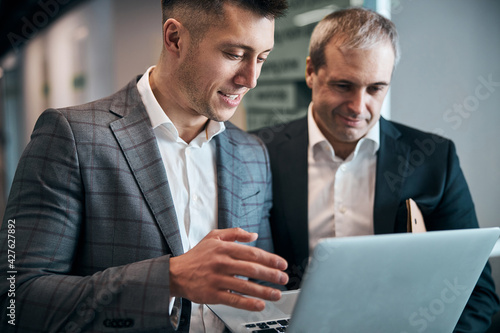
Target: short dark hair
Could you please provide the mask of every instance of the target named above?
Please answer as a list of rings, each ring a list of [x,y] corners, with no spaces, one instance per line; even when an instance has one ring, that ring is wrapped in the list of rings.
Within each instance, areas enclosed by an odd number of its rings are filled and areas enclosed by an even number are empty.
[[[224,13],[224,3],[233,4],[239,6],[264,17],[272,19],[282,16],[288,7],[287,0],[162,0],[162,8],[163,24],[170,18],[175,18],[181,20],[183,25],[192,33],[195,38],[199,39],[208,28],[210,26],[222,21]]]
[[[206,13],[219,14],[223,12],[223,5],[226,3],[231,3],[240,6],[265,17],[272,18],[276,18],[283,15],[288,7],[287,0],[162,0],[163,23],[173,15],[171,14],[176,7],[184,9],[190,9],[194,12],[202,12]]]
[[[311,63],[316,71],[326,64],[325,53],[325,48],[332,38],[339,47],[348,49],[365,48],[370,48],[382,42],[390,42],[394,51],[395,61],[395,67],[398,62],[400,57],[399,42],[397,30],[393,22],[379,14],[373,11],[362,8],[348,8],[350,9],[339,10],[328,15],[319,22],[312,33],[309,50],[309,55]]]

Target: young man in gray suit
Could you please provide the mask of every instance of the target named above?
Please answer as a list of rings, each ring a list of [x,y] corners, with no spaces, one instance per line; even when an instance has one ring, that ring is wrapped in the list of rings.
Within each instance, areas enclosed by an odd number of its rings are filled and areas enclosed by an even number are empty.
[[[289,288],[298,288],[311,251],[321,238],[406,232],[407,228],[406,199],[413,198],[421,209],[428,230],[477,228],[478,224],[471,196],[457,157],[454,144],[445,138],[427,133],[387,120],[380,116],[382,104],[388,91],[395,65],[399,57],[397,30],[392,22],[378,14],[364,9],[349,9],[336,12],[323,19],[314,30],[310,43],[310,52],[306,66],[306,83],[312,90],[312,100],[306,117],[278,127],[262,129],[258,132],[268,147],[273,175],[273,207],[271,213],[271,226],[276,252],[289,262]],[[491,317],[498,309],[499,303],[488,264],[484,270],[456,327],[456,332],[485,332],[490,323]]]
[[[1,272],[11,272],[12,280],[2,279],[0,293],[3,306],[11,316],[2,316],[2,331],[15,330],[22,332],[104,332],[109,331],[172,332],[222,331],[223,325],[201,304],[220,303],[248,310],[262,310],[265,300],[279,300],[281,291],[253,282],[259,280],[282,285],[287,283],[286,261],[273,254],[268,219],[271,202],[271,177],[268,157],[263,143],[226,121],[232,116],[245,93],[255,86],[263,64],[274,45],[274,19],[286,9],[286,1],[203,0],[163,0],[163,48],[159,62],[114,95],[85,105],[45,111],[39,119],[17,169],[0,234]],[[8,268],[7,249],[15,250],[15,262]]]

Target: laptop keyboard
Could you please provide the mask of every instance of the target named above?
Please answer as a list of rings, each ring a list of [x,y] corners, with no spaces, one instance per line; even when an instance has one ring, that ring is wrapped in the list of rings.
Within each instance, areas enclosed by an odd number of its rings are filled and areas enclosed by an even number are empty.
[[[288,325],[289,321],[288,319],[284,319],[282,320],[270,321],[266,322],[262,322],[247,324],[244,326],[247,328],[249,332],[254,333],[261,333],[282,332],[286,332],[286,329]]]

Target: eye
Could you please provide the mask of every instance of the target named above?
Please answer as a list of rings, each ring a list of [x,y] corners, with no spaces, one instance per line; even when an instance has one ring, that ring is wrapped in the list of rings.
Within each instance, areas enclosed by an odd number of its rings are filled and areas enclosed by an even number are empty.
[[[347,92],[351,90],[352,85],[347,83],[335,83],[331,85],[335,90],[342,92]]]
[[[264,63],[267,59],[267,57],[258,57],[257,60],[258,63]]]
[[[233,60],[240,60],[244,57],[241,55],[235,54],[227,52],[225,52],[225,55],[229,58]]]
[[[375,94],[384,90],[385,88],[385,86],[375,85],[377,86],[372,86],[368,87],[368,92],[371,94]]]

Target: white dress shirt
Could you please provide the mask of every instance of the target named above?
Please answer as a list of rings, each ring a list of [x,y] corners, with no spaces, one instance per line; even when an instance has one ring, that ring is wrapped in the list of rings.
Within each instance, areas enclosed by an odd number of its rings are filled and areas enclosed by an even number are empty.
[[[225,130],[224,123],[209,120],[205,129],[188,144],[181,138],[175,126],[160,106],[153,93],[149,81],[149,75],[155,66],[151,66],[136,84],[150,119],[156,138],[166,172],[175,209],[184,252],[188,251],[201,241],[210,231],[218,227],[217,180],[216,157],[216,144],[212,139]],[[193,303],[192,308],[190,332],[223,332],[224,324],[205,306]]]
[[[378,121],[374,126],[357,144],[355,150],[344,160],[335,155],[335,151],[318,127],[312,114],[312,102],[308,110],[308,131],[309,135],[308,156],[308,210],[309,246],[311,254],[318,241],[323,238],[348,236],[369,235],[374,233],[373,224],[373,215],[377,153],[380,143]]]

